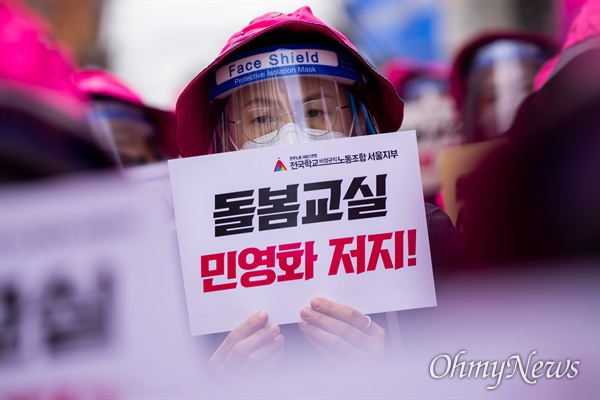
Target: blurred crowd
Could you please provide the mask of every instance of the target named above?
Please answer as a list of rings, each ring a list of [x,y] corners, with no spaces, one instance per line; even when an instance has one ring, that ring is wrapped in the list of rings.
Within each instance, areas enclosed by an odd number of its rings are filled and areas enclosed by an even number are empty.
[[[390,60],[379,68],[404,101],[405,117],[400,130],[416,130],[425,201],[445,210],[457,227],[479,241],[486,239],[489,246],[508,236],[509,215],[514,216],[511,223],[539,227],[542,232],[527,232],[527,237],[556,236],[576,229],[590,241],[598,235],[598,216],[585,207],[599,198],[592,177],[598,170],[591,152],[595,135],[587,134],[599,126],[585,111],[594,103],[597,83],[598,3],[587,1],[573,22],[562,47],[553,37],[517,30],[487,31],[465,42],[448,63],[427,62],[404,58]],[[68,50],[55,40],[47,22],[20,1],[2,2],[2,61],[0,65],[2,120],[2,184],[100,168],[126,168],[178,157],[175,110],[152,108],[124,82],[109,71],[78,66]],[[569,146],[556,144],[561,132],[568,137]],[[490,154],[507,144],[503,158]],[[553,219],[550,232],[539,219]],[[474,172],[483,176],[478,184]],[[525,156],[523,145],[531,152]],[[584,87],[586,96],[578,91]],[[518,162],[527,163],[516,168]]]
[[[444,64],[403,58],[390,60],[378,69],[389,80],[404,103],[404,120],[400,130],[416,130],[424,200],[444,210],[466,241],[453,267],[464,272],[475,265],[565,258],[576,259],[600,256],[600,112],[600,2],[587,0],[573,21],[563,44],[545,35],[513,30],[488,31],[471,38]],[[68,49],[55,40],[47,22],[20,1],[1,1],[0,8],[0,188],[26,184],[35,185],[50,178],[69,176],[95,171],[114,171],[117,175],[130,168],[181,157],[175,131],[180,110],[155,108],[110,71],[77,65]]]

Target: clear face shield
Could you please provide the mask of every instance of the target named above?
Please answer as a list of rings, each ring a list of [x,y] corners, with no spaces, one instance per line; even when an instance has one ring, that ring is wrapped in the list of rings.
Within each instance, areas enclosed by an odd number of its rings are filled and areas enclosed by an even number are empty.
[[[510,128],[517,110],[524,98],[531,93],[533,82],[535,75],[547,57],[540,49],[533,45],[525,43],[512,41],[497,41],[483,48],[475,58],[468,80],[468,91],[465,123],[472,136],[475,140],[483,140],[495,137],[505,132]]]
[[[93,101],[92,119],[97,128],[109,133],[116,148],[120,162],[125,167],[148,164],[159,160],[159,154],[154,142],[154,127],[146,117],[145,112],[141,108],[118,101],[106,99],[102,99]]]
[[[275,60],[279,63],[296,54],[295,62],[307,60],[314,61],[313,65],[289,65],[285,67],[278,66],[256,71],[251,82],[239,85],[219,98],[226,103],[217,121],[213,136],[211,152],[215,153],[326,140],[376,133],[375,125],[366,108],[352,92],[352,87],[359,84],[347,78],[323,73],[319,73],[318,62],[334,64],[333,59],[337,54],[323,49],[295,50],[277,48],[266,53],[263,49],[249,61],[243,61],[238,65],[247,66],[264,65]],[[223,67],[229,72],[230,63]]]

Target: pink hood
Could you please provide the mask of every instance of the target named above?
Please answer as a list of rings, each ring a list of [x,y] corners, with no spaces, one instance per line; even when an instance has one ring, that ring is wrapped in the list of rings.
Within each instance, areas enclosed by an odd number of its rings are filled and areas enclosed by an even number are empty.
[[[562,47],[561,52],[545,63],[536,76],[534,82],[535,91],[543,86],[553,72],[560,57],[569,49],[587,40],[595,40],[597,44],[600,40],[600,2],[597,0],[588,0],[582,7],[579,13],[575,18],[570,26],[565,42]]]
[[[73,119],[84,120],[86,106],[86,97],[71,80],[71,75],[75,68],[75,63],[66,50],[53,41],[49,28],[42,19],[24,6],[21,2],[15,0],[7,2],[0,2],[0,52],[2,59],[0,63],[0,85],[27,95],[52,107],[58,112]]]
[[[306,40],[335,43],[346,49],[356,61],[367,81],[366,87],[368,92],[365,97],[372,102],[371,108],[382,132],[396,131],[400,128],[403,117],[403,103],[394,90],[391,84],[365,59],[357,51],[350,41],[342,34],[314,16],[309,7],[305,6],[287,15],[279,12],[270,12],[255,19],[246,27],[232,36],[228,41],[217,58],[204,70],[195,77],[179,97],[176,108],[177,121],[176,140],[180,154],[185,157],[208,154],[212,134],[216,123],[216,119],[222,110],[223,104],[209,104],[207,87],[214,75],[216,68],[224,58],[235,53],[255,48],[293,41],[302,43]]]

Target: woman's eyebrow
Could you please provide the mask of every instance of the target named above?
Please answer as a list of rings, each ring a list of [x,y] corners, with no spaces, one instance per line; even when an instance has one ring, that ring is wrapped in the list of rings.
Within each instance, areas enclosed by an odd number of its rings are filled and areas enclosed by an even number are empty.
[[[265,97],[254,97],[249,100],[245,103],[243,104],[243,108],[246,108],[257,104],[262,106],[271,107],[274,105],[277,105],[278,101],[271,98]]]
[[[326,92],[324,93],[319,90],[316,91],[308,94],[303,97],[302,102],[304,103],[309,101],[318,100],[324,98],[330,100],[335,100],[334,96],[331,94]]]

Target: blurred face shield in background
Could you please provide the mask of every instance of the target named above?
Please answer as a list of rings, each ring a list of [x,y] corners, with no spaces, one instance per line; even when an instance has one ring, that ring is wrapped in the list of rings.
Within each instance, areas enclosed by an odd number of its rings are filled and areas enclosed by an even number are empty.
[[[468,87],[465,112],[465,123],[472,139],[476,141],[494,138],[508,130],[513,121],[516,111],[523,100],[531,91],[536,72],[547,58],[546,54],[535,45],[515,40],[498,40],[480,49],[474,58],[468,76]]]
[[[116,152],[123,167],[128,167],[153,163],[160,159],[155,140],[155,129],[142,108],[119,101],[104,99],[98,99],[93,102],[90,117],[95,128],[104,138],[105,146]]]

